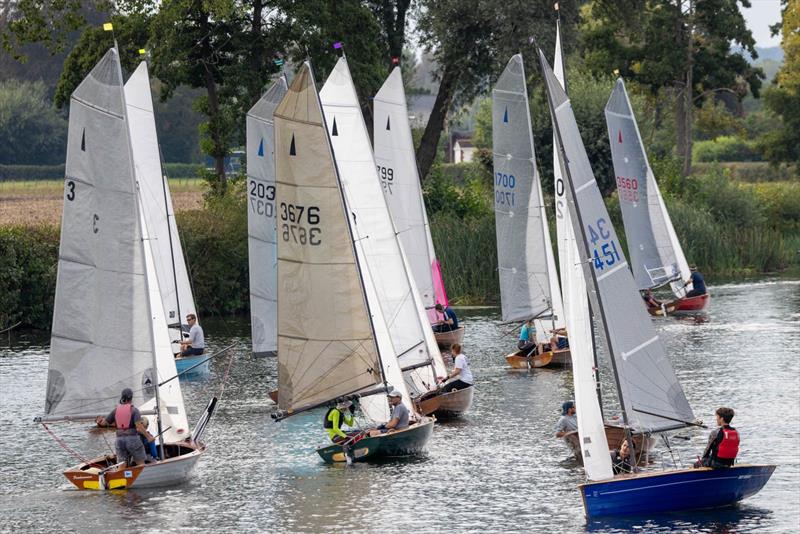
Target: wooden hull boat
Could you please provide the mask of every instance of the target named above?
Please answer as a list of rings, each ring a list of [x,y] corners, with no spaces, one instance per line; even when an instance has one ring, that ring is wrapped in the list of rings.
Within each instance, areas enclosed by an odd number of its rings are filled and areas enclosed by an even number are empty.
[[[207,354],[201,354],[203,355],[185,356],[179,356],[175,357],[175,362],[177,373],[185,373],[180,376],[182,377],[191,375],[196,376],[201,376],[208,375],[210,371],[210,361]],[[202,365],[196,365],[199,363],[205,361]],[[187,372],[184,372],[188,369],[191,369]]]
[[[655,439],[648,435],[638,433],[634,433],[633,438],[634,446],[637,452],[637,465],[647,465],[651,460],[650,451],[655,443]],[[608,423],[604,425],[607,443],[611,449],[618,448],[625,438],[625,433],[624,428]],[[583,465],[582,451],[580,445],[578,431],[567,433],[563,438],[579,463]]]
[[[189,479],[200,457],[205,451],[205,445],[186,442],[164,444],[166,460],[146,464],[139,466],[127,467],[122,463],[117,463],[115,455],[102,456],[77,465],[65,471],[64,475],[79,489],[96,490],[104,490],[157,487],[174,485],[182,483]]]
[[[424,417],[421,421],[411,425],[405,429],[372,437],[367,436],[357,440],[349,448],[351,458],[355,461],[364,461],[384,458],[414,456],[423,453],[432,434],[435,419],[430,417]],[[317,452],[326,463],[338,463],[348,461],[344,450],[341,444],[331,444],[317,448]]]
[[[648,311],[651,315],[656,316],[687,314],[703,312],[710,301],[710,296],[707,292],[706,294],[688,298],[683,298],[663,304],[659,307],[648,307]]]
[[[550,350],[541,354],[528,356],[526,351],[516,351],[506,356],[506,359],[510,366],[515,369],[526,369],[543,367],[549,365],[553,359],[554,355]]]
[[[278,402],[278,390],[272,390],[268,392],[268,394],[271,400],[277,404]]]
[[[433,332],[437,343],[442,349],[448,349],[455,343],[461,344],[463,342],[464,334],[464,327],[462,326],[454,330],[446,332]]]
[[[768,481],[776,466],[772,465],[751,465],[744,464],[724,469],[697,468],[662,472],[622,475],[610,480],[587,483],[579,486],[587,518],[609,516],[644,515],[693,509],[714,508],[731,505],[758,492]]]
[[[446,419],[459,417],[471,407],[473,399],[474,389],[474,385],[460,390],[455,390],[445,393],[434,392],[423,396],[419,399],[415,401],[418,411],[424,415],[433,415],[438,419]]]
[[[571,357],[570,348],[551,351],[552,355],[552,358],[549,364],[550,367],[571,367]]]

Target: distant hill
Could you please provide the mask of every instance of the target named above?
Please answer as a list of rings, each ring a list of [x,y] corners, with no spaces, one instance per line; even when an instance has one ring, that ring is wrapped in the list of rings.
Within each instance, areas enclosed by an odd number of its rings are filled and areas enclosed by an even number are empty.
[[[756,51],[758,54],[758,59],[755,61],[774,61],[779,64],[783,63],[784,55],[783,49],[779,46],[774,46],[772,47],[756,47]]]

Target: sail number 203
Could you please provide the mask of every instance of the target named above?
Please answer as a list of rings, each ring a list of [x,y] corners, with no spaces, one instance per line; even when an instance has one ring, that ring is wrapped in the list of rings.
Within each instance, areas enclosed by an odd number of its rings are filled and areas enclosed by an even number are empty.
[[[281,221],[281,236],[284,241],[302,245],[320,246],[321,242],[320,213],[320,208],[316,206],[305,206],[282,202],[280,204],[279,214]]]
[[[595,224],[588,224],[587,227],[589,239],[593,247],[593,262],[595,270],[603,271],[606,267],[610,267],[617,263],[621,258],[618,246],[615,241],[611,238],[611,234],[607,227],[609,226],[604,218],[599,218]]]

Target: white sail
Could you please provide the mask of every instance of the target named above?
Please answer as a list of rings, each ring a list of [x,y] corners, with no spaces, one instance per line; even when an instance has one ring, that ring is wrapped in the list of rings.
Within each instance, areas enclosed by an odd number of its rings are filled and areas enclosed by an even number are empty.
[[[598,480],[612,478],[613,472],[600,404],[597,394],[597,371],[595,367],[593,335],[591,324],[592,318],[589,310],[586,283],[583,272],[582,262],[572,227],[570,209],[567,200],[563,166],[554,129],[553,144],[553,164],[555,179],[555,203],[557,236],[559,249],[559,260],[565,320],[569,338],[575,400],[577,408],[578,434],[587,480]],[[554,74],[559,84],[565,88],[565,75],[561,49],[560,28],[557,23]]]
[[[380,307],[373,308],[367,291],[371,288],[369,273],[357,258],[355,237],[350,227],[350,212],[343,195],[310,65],[305,62],[274,113],[276,157],[276,197],[278,201],[278,356],[279,406],[291,412],[318,406],[344,395],[367,392],[384,383],[383,373],[387,373],[387,380],[396,378],[399,373]],[[368,416],[375,421],[388,419],[388,405],[384,397],[374,402],[367,397],[362,404]],[[389,368],[383,370],[379,352],[388,356]]]
[[[287,84],[284,77],[279,77],[248,112],[246,122],[247,149],[248,241],[252,345],[254,354],[264,354],[277,351],[277,287],[275,169],[273,112],[287,91]]]
[[[535,160],[528,100],[522,55],[513,56],[492,91],[493,101],[494,204],[503,321],[517,321],[536,317],[552,309],[551,282],[547,256],[549,239],[540,186]],[[554,269],[551,276],[557,276]]]
[[[659,431],[686,426],[693,421],[694,416],[667,356],[665,348],[642,304],[633,278],[604,204],[585,151],[569,99],[544,58],[543,53],[539,52],[559,147],[563,152],[564,165],[573,217],[573,227],[582,257],[590,260],[582,262],[586,279],[591,281],[588,293],[601,323],[617,381],[619,396],[626,424],[643,431]]]
[[[147,63],[142,61],[125,85],[125,94],[130,133],[136,174],[139,184],[141,203],[144,218],[147,222],[154,265],[160,288],[166,323],[172,326],[169,334],[172,339],[180,339],[181,324],[186,331],[185,316],[190,313],[197,314],[176,223],[168,184],[162,170]],[[174,345],[172,350],[177,352],[178,346]]]
[[[155,390],[153,324],[150,310],[142,239],[120,65],[116,50],[110,49],[71,96],[64,199],[45,411],[47,418],[88,417],[106,413],[117,404],[121,390],[127,386],[134,391],[134,403],[140,405],[153,397]]]
[[[633,274],[639,289],[656,287],[671,281],[672,289],[676,296],[683,296],[683,281],[687,280],[691,273],[673,227],[645,152],[638,127],[622,78],[616,83],[605,109],[613,162]]]
[[[414,394],[421,394],[435,387],[435,378],[432,366],[434,357],[441,359],[432,332],[426,338],[427,322],[423,322],[424,309],[405,261],[402,247],[391,218],[378,176],[360,106],[345,58],[343,56],[337,63],[319,93],[337,165],[352,219],[351,226],[356,236],[356,242],[363,273],[367,271],[372,283],[366,294],[374,287],[374,300],[369,299],[370,309],[381,308],[394,353],[402,369],[407,369],[406,378]],[[391,360],[387,352],[380,351],[385,366]],[[382,325],[376,324],[376,334]],[[411,408],[410,400],[403,396]]]
[[[434,292],[431,268],[433,262],[428,245],[429,230],[417,167],[408,115],[407,105],[400,67],[395,67],[374,98],[374,154],[377,170],[390,212],[410,265],[412,274],[425,307],[434,306]]]

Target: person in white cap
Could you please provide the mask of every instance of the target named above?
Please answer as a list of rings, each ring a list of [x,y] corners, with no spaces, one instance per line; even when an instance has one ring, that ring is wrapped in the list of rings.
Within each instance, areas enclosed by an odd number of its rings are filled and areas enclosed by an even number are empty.
[[[404,429],[409,426],[409,413],[408,409],[402,402],[402,394],[394,388],[387,394],[389,403],[392,407],[390,420],[385,424],[381,425],[374,430],[370,431],[370,436],[374,436],[390,432]]]

